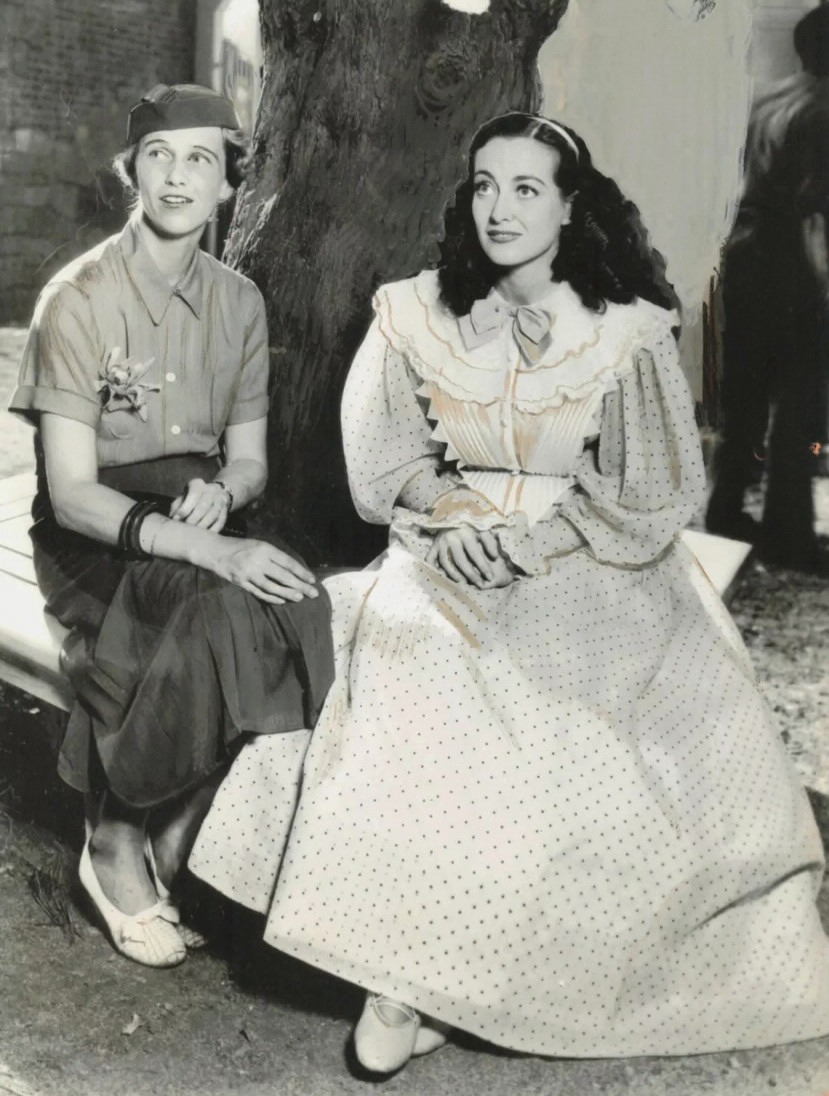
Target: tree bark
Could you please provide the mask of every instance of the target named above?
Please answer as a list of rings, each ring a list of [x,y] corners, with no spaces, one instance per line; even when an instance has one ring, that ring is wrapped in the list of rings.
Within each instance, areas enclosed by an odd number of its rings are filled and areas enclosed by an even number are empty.
[[[239,196],[226,251],[226,260],[256,281],[267,302],[274,384],[269,429],[270,482],[263,516],[314,563],[361,565],[384,546],[385,530],[372,530],[355,516],[347,487],[339,428],[339,402],[348,366],[370,320],[370,297],[379,284],[410,275],[435,261],[444,208],[465,172],[464,152],[472,133],[485,119],[509,109],[536,109],[541,101],[536,55],[566,10],[569,0],[494,0],[485,14],[467,15],[437,0],[263,0],[261,11],[266,74],[255,134],[252,171]]]

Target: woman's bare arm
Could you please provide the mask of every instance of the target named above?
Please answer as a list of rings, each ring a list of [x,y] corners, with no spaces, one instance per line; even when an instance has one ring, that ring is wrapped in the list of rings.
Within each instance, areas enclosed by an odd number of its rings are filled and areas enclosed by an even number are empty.
[[[216,532],[151,513],[141,526],[141,545],[157,556],[186,562],[208,569],[266,601],[278,604],[317,595],[314,575],[285,553],[265,542],[220,537]],[[58,525],[109,545],[117,544],[120,527],[133,502],[128,496],[99,483],[94,429],[84,423],[51,413],[42,413],[40,425],[50,496]]]
[[[261,494],[266,484],[268,471],[266,450],[267,418],[263,417],[254,421],[228,426],[225,431],[225,446],[227,462],[217,477],[226,488],[200,479],[194,479],[189,482],[185,491],[172,505],[170,515],[174,520],[219,532],[225,524],[229,511],[241,508]],[[232,506],[228,505],[232,496]]]

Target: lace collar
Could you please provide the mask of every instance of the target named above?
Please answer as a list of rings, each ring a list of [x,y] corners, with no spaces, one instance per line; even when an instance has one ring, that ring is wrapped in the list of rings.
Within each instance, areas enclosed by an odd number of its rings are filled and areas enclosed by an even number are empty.
[[[457,399],[488,403],[505,398],[504,372],[516,373],[513,400],[517,408],[531,411],[557,405],[568,399],[579,399],[605,387],[617,376],[633,367],[633,352],[646,342],[668,334],[676,316],[643,300],[629,305],[608,305],[604,313],[593,313],[585,307],[568,283],[554,283],[548,296],[536,306],[550,313],[550,340],[534,365],[524,363],[512,338],[500,336],[481,342],[464,338],[465,318],[460,320],[440,303],[437,271],[427,270],[410,279],[382,286],[373,301],[381,331],[391,347],[403,355],[427,386],[434,385]],[[515,308],[496,293],[506,311]]]

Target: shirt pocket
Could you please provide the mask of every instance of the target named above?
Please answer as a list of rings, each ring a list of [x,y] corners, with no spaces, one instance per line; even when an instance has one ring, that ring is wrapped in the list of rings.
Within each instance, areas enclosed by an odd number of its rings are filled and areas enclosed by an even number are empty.
[[[99,433],[104,439],[119,440],[130,440],[136,437],[139,426],[143,424],[137,412],[133,409],[119,409],[109,410],[103,409],[101,415]]]
[[[158,369],[156,354],[144,347],[139,347],[138,352],[126,353],[118,344],[110,350],[97,375],[97,391],[102,407],[98,433],[103,439],[121,441],[131,440],[140,435],[149,422],[161,414],[160,387],[157,377]],[[127,334],[122,344],[131,349],[131,341]]]

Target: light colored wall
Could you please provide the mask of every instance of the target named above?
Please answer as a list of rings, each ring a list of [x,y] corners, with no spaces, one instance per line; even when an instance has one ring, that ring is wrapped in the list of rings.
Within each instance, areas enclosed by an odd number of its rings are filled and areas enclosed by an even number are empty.
[[[794,26],[801,16],[816,6],[815,0],[758,0],[754,16],[754,25],[749,56],[749,69],[759,87],[800,71],[801,66],[793,47],[792,34]]]
[[[221,91],[233,99],[244,127],[252,131],[261,86],[261,72],[263,61],[259,24],[259,0],[198,0],[198,6],[195,71],[197,81]]]
[[[800,70],[792,44],[792,30],[799,17],[816,5],[813,0],[718,0],[703,18],[681,17],[675,13],[692,10],[690,5],[650,0],[573,0],[556,34],[545,44],[540,59],[545,112],[572,125],[587,141],[598,167],[614,177],[638,204],[655,243],[668,260],[668,272],[681,297],[684,311],[683,363],[698,399],[702,397],[703,349],[701,310],[739,199],[746,122],[754,89]]]
[[[752,86],[747,70],[752,11],[748,0],[720,0],[703,19],[683,18],[658,0],[573,0],[556,34],[545,44],[539,61],[547,113],[572,125],[585,138],[598,167],[615,178],[639,207],[656,245],[668,259],[668,273],[682,300],[685,315],[683,363],[699,399],[702,391],[702,357],[701,306],[734,212],[740,184],[741,156]]]

